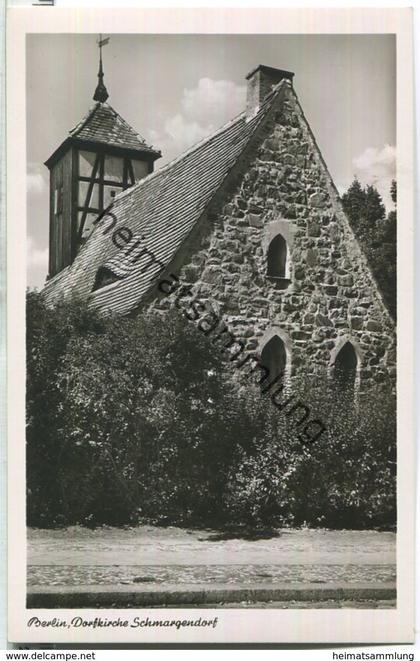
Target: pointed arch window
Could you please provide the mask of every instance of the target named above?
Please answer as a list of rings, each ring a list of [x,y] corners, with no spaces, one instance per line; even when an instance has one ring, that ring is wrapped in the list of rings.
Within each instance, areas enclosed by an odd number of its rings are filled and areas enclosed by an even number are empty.
[[[287,242],[281,233],[279,233],[273,238],[269,244],[267,252],[267,276],[275,280],[279,284],[287,287],[290,282],[289,255],[289,250]]]
[[[353,345],[350,341],[347,341],[338,353],[335,359],[333,369],[334,377],[339,385],[346,387],[354,387],[356,382],[358,362],[357,354]]]
[[[278,335],[274,335],[265,345],[261,353],[261,357],[260,361],[262,365],[268,369],[270,374],[269,378],[272,380],[277,376],[285,374],[287,365],[287,355],[285,345],[282,339]]]

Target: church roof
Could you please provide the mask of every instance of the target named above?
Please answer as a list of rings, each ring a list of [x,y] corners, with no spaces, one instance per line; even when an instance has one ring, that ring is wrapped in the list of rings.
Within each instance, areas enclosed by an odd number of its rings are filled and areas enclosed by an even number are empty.
[[[74,262],[48,282],[44,290],[47,300],[52,302],[75,291],[83,297],[91,293],[92,302],[100,308],[123,314],[137,307],[145,295],[153,286],[159,273],[159,265],[155,264],[149,267],[150,257],[146,256],[133,263],[126,254],[137,240],[159,261],[170,269],[181,247],[203,217],[220,189],[229,182],[246,149],[251,146],[252,138],[276,104],[287,81],[281,81],[267,97],[257,113],[251,118],[241,115],[167,165],[139,181],[135,186],[116,196],[112,209],[117,222],[113,231],[119,227],[128,227],[134,237],[122,250],[117,248],[111,240],[112,232],[104,234],[104,230],[109,226],[109,217],[100,222],[76,257]],[[105,268],[120,279],[92,292],[99,267]]]
[[[91,142],[98,142],[107,145],[111,145],[134,150],[148,151],[155,154],[159,153],[151,147],[147,145],[143,137],[136,132],[108,103],[97,103],[93,106],[85,117],[70,131],[69,135],[74,138]]]
[[[102,145],[111,150],[127,150],[131,156],[140,153],[144,156],[148,156],[153,161],[161,156],[161,152],[148,145],[145,141],[109,104],[97,102],[80,122],[70,131],[68,136],[54,152],[45,163],[50,168],[70,146],[76,144],[82,148],[84,143],[88,145]]]

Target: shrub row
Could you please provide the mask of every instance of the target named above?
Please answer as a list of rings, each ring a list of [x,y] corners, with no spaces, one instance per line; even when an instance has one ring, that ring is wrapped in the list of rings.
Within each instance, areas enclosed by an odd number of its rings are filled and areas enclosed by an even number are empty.
[[[300,525],[347,528],[392,527],[395,523],[395,403],[391,392],[385,389],[368,392],[355,405],[353,393],[339,392],[326,382],[293,382],[294,390],[328,427],[317,443],[306,447],[299,442],[296,428],[254,385],[239,383],[219,354],[192,323],[184,322],[175,311],[162,316],[150,313],[131,319],[104,318],[78,300],[47,309],[38,293],[29,293],[27,304],[27,524],[44,527],[63,525],[122,525],[146,522],[200,526],[249,527]]]

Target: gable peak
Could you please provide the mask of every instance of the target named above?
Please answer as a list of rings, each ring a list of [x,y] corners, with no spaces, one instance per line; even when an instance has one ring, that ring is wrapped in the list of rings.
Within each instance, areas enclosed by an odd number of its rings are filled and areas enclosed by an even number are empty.
[[[272,91],[273,87],[279,84],[283,80],[287,80],[291,85],[293,81],[294,73],[289,71],[260,64],[248,73],[246,77],[247,83],[247,92],[246,111],[247,117],[251,117],[258,111],[267,95]]]

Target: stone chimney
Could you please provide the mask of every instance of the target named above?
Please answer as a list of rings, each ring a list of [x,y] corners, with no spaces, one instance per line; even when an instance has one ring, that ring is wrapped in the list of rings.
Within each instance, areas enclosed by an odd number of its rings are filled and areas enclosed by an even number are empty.
[[[293,81],[294,73],[289,71],[279,69],[263,65],[259,65],[246,76],[247,81],[247,95],[246,114],[248,118],[256,114],[264,99],[271,91],[273,86],[278,84],[281,80],[285,79]]]

